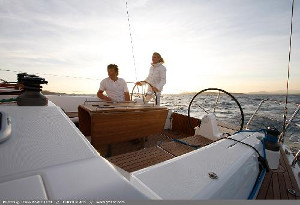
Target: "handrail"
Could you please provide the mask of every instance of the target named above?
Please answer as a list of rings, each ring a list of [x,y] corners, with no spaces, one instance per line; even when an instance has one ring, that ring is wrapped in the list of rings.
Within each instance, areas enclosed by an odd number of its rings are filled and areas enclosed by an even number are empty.
[[[217,104],[219,100],[220,95],[220,91],[219,90],[218,95],[216,99],[215,104],[213,109],[213,113],[214,115],[215,111]]]
[[[294,157],[292,162],[291,165],[292,167],[296,167],[295,166],[298,160],[299,162],[300,158],[300,150],[299,150]]]
[[[250,123],[260,108],[265,101],[270,100],[268,99],[263,99],[260,103],[255,111],[250,118],[246,125],[246,128],[244,129],[248,129],[248,128],[250,124]]]
[[[283,139],[286,131],[295,117],[298,113],[300,109],[300,104],[296,104],[297,106],[297,107],[293,114],[290,118],[288,122],[285,126],[283,131],[280,133],[279,138],[279,142],[283,142]],[[263,99],[260,103],[255,111],[250,118],[246,125],[245,129],[248,129],[250,124],[251,123],[253,119],[256,115],[260,109],[263,103],[267,101],[271,101],[272,103],[272,101],[279,104],[279,105],[283,103],[275,100],[265,99]]]
[[[300,105],[299,103],[297,108],[298,109],[296,109],[286,125],[284,130],[285,130],[286,131],[288,127],[289,127],[291,123],[299,111],[300,109]],[[283,138],[285,134],[285,133],[284,131],[280,133],[279,138],[279,142],[283,142]]]
[[[92,102],[99,103],[115,103],[113,104],[120,103],[118,104],[123,103],[131,103],[131,104],[136,102],[130,101],[111,101],[99,100],[101,99],[97,100],[90,100],[86,99],[84,103],[84,105],[87,103],[91,102],[94,103]]]

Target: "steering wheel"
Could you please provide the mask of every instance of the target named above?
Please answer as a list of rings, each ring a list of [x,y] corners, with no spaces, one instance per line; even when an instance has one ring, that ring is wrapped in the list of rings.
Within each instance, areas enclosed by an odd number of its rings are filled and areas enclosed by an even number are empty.
[[[152,86],[151,84],[146,81],[138,81],[142,83],[141,87],[140,85],[135,84],[132,90],[130,97],[131,101],[137,101],[139,100],[143,102],[144,104],[150,102],[154,103],[156,106],[157,102],[156,92],[153,92],[151,88]]]
[[[195,95],[192,99],[189,104],[188,111],[188,119],[190,127],[193,129],[191,117],[202,119],[203,116],[207,114],[214,114],[216,118],[218,125],[238,131],[242,130],[244,125],[244,114],[240,104],[234,96],[228,92],[224,90],[216,88],[208,88],[203,90],[202,90]],[[200,119],[199,123],[200,128],[201,120]]]

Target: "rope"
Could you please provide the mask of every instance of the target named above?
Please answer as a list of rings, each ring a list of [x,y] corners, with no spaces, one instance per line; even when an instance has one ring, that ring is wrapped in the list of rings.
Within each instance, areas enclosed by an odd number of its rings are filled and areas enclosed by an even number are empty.
[[[10,98],[8,99],[2,99],[1,98],[0,103],[4,103],[17,101],[17,98]]]
[[[175,138],[169,136],[163,133],[161,134],[167,138],[171,139],[172,141],[180,143],[187,146],[193,147],[195,149],[201,148],[201,146],[199,145],[193,145],[188,143]],[[182,136],[178,136],[176,137],[180,137]]]
[[[130,19],[129,15],[128,6],[128,1],[126,0],[126,9],[128,24],[129,31],[131,43],[131,47],[133,60],[135,72],[135,77],[137,82],[138,81],[137,78],[137,72],[135,60],[134,49],[132,34],[131,29]]]
[[[3,79],[0,79],[0,81],[4,82],[2,83],[7,83],[7,81]]]
[[[248,144],[238,140],[228,137],[226,138],[219,138],[222,139],[229,139],[245,145],[251,147],[258,155],[258,160],[265,169],[266,167],[267,172],[269,172],[269,166],[267,160],[266,161],[265,156],[263,158],[260,154],[256,148]],[[262,130],[242,130],[234,133],[233,135],[238,134],[236,133],[248,132],[252,133],[253,132],[263,132],[265,135],[266,137],[266,130],[264,129],[260,129]],[[264,142],[262,142],[264,149],[263,148],[264,154],[265,155],[265,147]],[[232,136],[228,133],[224,133],[227,134],[230,136]]]
[[[232,140],[238,143],[240,143],[249,147],[253,149],[258,155],[258,161],[260,165],[259,169],[260,169],[259,173],[256,179],[254,186],[253,186],[249,196],[248,195],[248,199],[254,199],[254,197],[258,190],[260,185],[261,185],[263,178],[266,172],[269,172],[270,170],[267,159],[266,160],[266,155],[265,148],[266,150],[264,139],[266,138],[262,138],[261,140],[263,147],[263,155],[265,156],[261,156],[257,149],[253,146],[249,144],[243,142],[239,140],[234,139],[229,137],[223,137],[215,141],[215,142],[223,139],[227,139]],[[266,137],[266,130],[264,129],[260,129],[262,130],[242,130],[234,133],[233,135],[238,133],[245,132],[264,132],[264,133]],[[223,133],[226,134],[229,136],[231,136],[231,134],[229,133]]]
[[[201,146],[197,145],[193,145],[180,140],[173,138],[171,138],[173,142],[174,141],[180,143],[184,145],[192,147],[196,149],[201,148]]]
[[[281,142],[285,141],[283,140],[285,135],[286,127],[287,110],[288,96],[289,83],[290,71],[291,52],[292,38],[292,28],[293,22],[294,4],[294,0],[292,2],[292,6],[291,23],[290,30],[289,47],[288,65],[287,78],[287,82],[286,84],[287,88],[286,93],[285,104],[283,118],[283,129],[282,133],[283,133],[280,139],[278,140]]]
[[[260,169],[260,173],[257,178],[254,186],[253,187],[253,188],[248,198],[249,199],[254,199],[254,198],[260,187],[260,185],[261,185],[264,178],[265,173],[269,171],[269,167],[263,167],[261,171]],[[262,139],[261,140],[263,147],[263,153],[264,157],[263,157],[267,162],[266,157],[266,149],[265,142],[264,138]],[[264,131],[265,133],[265,130],[261,130]],[[266,137],[266,132],[265,135]]]
[[[31,74],[40,75],[45,75],[59,77],[63,77],[77,79],[95,80],[102,80],[100,79],[93,78],[81,77],[75,76],[63,75],[65,76],[61,75],[46,73],[33,73]],[[0,67],[0,71],[12,72],[19,73],[26,73],[23,71],[19,71],[7,69],[1,69]]]

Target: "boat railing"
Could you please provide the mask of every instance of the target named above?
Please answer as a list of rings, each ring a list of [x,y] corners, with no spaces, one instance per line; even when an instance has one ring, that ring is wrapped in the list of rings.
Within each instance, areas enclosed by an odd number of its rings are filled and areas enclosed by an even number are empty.
[[[258,118],[258,115],[262,115],[263,118],[271,120],[274,124],[275,121],[279,126],[279,123],[283,124],[283,116],[281,112],[279,112],[275,113],[275,110],[269,109],[275,104],[278,106],[282,106],[282,111],[283,111],[285,103],[285,102],[267,99],[262,99],[256,109],[251,116],[248,121],[245,127],[245,129],[250,129],[250,125],[252,125],[255,120],[253,119]],[[282,130],[279,136],[279,141],[282,142],[287,130],[291,125],[293,121],[296,117],[300,109],[300,104],[289,102],[288,105],[288,109],[290,110],[294,110],[294,112],[289,112],[290,116],[291,116],[288,121],[287,120],[284,126],[286,126]],[[262,111],[264,107],[268,106],[269,105],[268,110],[271,110],[273,116],[272,117],[268,116],[268,113]],[[269,126],[274,126],[270,124]],[[267,104],[267,102],[270,103],[270,104]]]
[[[300,105],[299,103],[296,109],[291,117],[287,123],[286,122],[285,129],[283,130],[287,130],[291,124],[292,121],[294,120],[300,109]],[[285,132],[281,132],[280,136],[279,137],[279,141],[283,141],[282,140],[285,134]]]
[[[296,163],[299,162],[300,162],[300,150],[299,150],[296,155],[295,155],[291,164],[292,167],[295,167]]]
[[[258,106],[250,118],[246,125],[245,129],[249,129],[250,124],[252,121],[254,117],[255,115],[256,117],[257,112],[258,112],[262,105],[265,101],[270,100],[268,99],[263,99],[259,104]]]

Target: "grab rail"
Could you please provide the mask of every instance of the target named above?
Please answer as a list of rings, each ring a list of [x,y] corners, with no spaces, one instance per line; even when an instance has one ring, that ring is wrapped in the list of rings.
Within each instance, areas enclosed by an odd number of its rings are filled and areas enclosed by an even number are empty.
[[[256,110],[255,111],[250,118],[246,125],[246,128],[244,129],[248,129],[249,126],[254,117],[262,105],[265,101],[270,100],[268,99],[263,99],[260,103]]]
[[[284,130],[286,131],[287,129],[290,125],[293,120],[299,111],[300,109],[300,105],[299,103],[297,108],[298,109],[296,109],[286,125]],[[285,132],[282,132],[279,136],[279,142],[283,142],[283,139]]]
[[[296,104],[297,106],[297,107],[293,114],[290,118],[288,122],[287,124],[286,122],[285,129],[280,133],[279,138],[279,142],[283,142],[283,140],[285,133],[287,129],[298,113],[300,109],[300,104]],[[265,99],[263,99],[259,104],[257,108],[252,115],[248,121],[246,125],[245,129],[248,129],[250,124],[253,120],[254,116],[255,117],[262,106],[266,101],[272,101],[279,104],[280,105],[284,103],[275,100]]]

